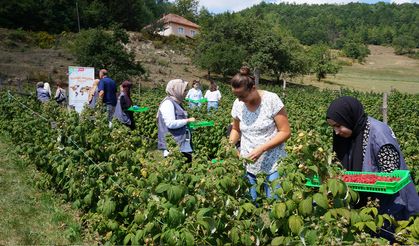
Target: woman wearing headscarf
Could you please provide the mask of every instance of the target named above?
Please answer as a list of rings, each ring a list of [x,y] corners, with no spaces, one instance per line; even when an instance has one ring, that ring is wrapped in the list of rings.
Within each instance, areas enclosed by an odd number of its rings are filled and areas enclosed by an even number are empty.
[[[333,134],[333,149],[345,169],[349,171],[378,172],[391,172],[394,170],[407,170],[408,168],[403,157],[400,147],[393,132],[389,126],[384,123],[366,115],[362,104],[355,98],[348,96],[343,96],[333,101],[327,111],[327,123],[334,129]],[[366,205],[367,197],[378,198],[380,201],[379,212],[393,215],[396,220],[406,220],[410,215],[419,214],[419,198],[413,182],[411,182],[399,192],[393,195],[388,195],[376,193],[360,193],[361,200],[357,207]]]
[[[165,158],[169,153],[167,150],[167,144],[165,138],[167,134],[171,134],[179,146],[182,153],[187,157],[189,162],[192,161],[192,157],[191,134],[186,123],[195,121],[195,118],[188,118],[187,113],[183,107],[182,104],[185,98],[185,93],[188,82],[181,79],[175,79],[168,82],[166,89],[167,96],[164,98],[159,107],[157,115],[158,129],[158,149],[162,150]]]
[[[50,95],[46,89],[44,88],[44,84],[43,82],[39,82],[36,84],[37,90],[37,99],[41,102],[45,102],[49,101],[50,97]]]
[[[92,86],[89,91],[88,100],[89,106],[90,108],[94,108],[96,104],[99,94],[98,85],[100,80],[99,79],[95,79]]]
[[[132,106],[132,102],[131,98],[130,93],[132,87],[132,83],[128,81],[125,81],[121,84],[120,89],[120,93],[115,110],[114,117],[116,118],[122,123],[128,126],[132,130],[136,129],[135,128],[135,124],[133,114],[133,112],[127,110]]]

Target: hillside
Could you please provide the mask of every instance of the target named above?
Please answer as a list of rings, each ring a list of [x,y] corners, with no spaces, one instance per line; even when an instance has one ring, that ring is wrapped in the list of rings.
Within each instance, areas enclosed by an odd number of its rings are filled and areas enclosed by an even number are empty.
[[[19,78],[32,84],[38,81],[45,81],[51,78],[52,80],[57,78],[66,79],[67,66],[77,66],[75,59],[68,51],[62,47],[46,49],[42,49],[33,45],[13,37],[13,31],[4,29],[0,29],[0,36],[2,41],[0,41],[0,79],[4,81],[3,85],[7,84],[14,85]],[[182,52],[178,50],[169,48],[160,41],[153,42],[149,40],[144,40],[139,33],[130,32],[130,43],[127,47],[128,50],[134,50],[137,59],[145,68],[147,72],[143,77],[143,84],[150,86],[155,86],[166,83],[169,80],[175,78],[182,78],[189,81],[197,79],[206,74],[206,72],[198,69],[192,65],[190,58]]]
[[[419,61],[408,57],[395,55],[392,48],[381,46],[369,46],[371,53],[364,64],[355,63],[351,66],[346,66],[335,76],[329,76],[323,81],[319,82],[312,76],[294,79],[294,83],[311,85],[321,88],[336,89],[343,87],[364,91],[384,92],[393,89],[408,93],[419,93]],[[65,79],[68,66],[77,66],[75,59],[68,51],[62,47],[43,49],[27,43],[13,36],[13,31],[0,28],[0,80],[4,81],[2,85],[8,84],[15,85],[18,78],[33,85],[35,82],[58,78]],[[138,33],[130,32],[130,43],[126,48],[135,52],[137,60],[141,62],[147,71],[140,83],[145,86],[159,86],[174,78],[182,78],[186,80],[201,79],[206,75],[206,71],[196,68],[187,54],[192,52],[187,49],[182,50],[179,46],[169,46],[161,41],[151,41],[146,39]]]

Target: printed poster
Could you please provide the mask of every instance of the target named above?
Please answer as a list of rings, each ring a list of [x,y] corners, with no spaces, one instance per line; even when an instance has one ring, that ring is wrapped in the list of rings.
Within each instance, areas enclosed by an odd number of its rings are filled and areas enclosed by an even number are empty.
[[[93,84],[94,78],[94,67],[81,67],[69,66],[68,74],[69,78],[69,105],[74,107],[79,114],[83,109],[84,105],[88,103],[88,97],[89,91]]]

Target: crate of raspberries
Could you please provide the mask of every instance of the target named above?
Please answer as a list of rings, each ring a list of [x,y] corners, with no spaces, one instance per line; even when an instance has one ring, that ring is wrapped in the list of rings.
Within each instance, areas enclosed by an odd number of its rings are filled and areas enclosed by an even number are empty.
[[[390,173],[378,172],[368,172],[346,171],[341,178],[350,188],[356,191],[365,192],[370,192],[388,194],[394,194],[401,190],[404,187],[411,182],[410,175],[408,170],[396,170]],[[306,185],[312,187],[319,187],[321,183],[318,177],[314,176],[313,178],[307,178],[307,182]]]

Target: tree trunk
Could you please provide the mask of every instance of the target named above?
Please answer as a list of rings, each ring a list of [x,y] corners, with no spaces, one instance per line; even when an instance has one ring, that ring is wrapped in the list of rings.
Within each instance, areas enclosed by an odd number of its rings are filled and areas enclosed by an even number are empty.
[[[208,80],[212,79],[211,78],[211,73],[209,69],[207,72]]]
[[[255,68],[254,71],[255,81],[255,85],[257,86],[259,85],[260,75],[260,70],[257,68]]]

